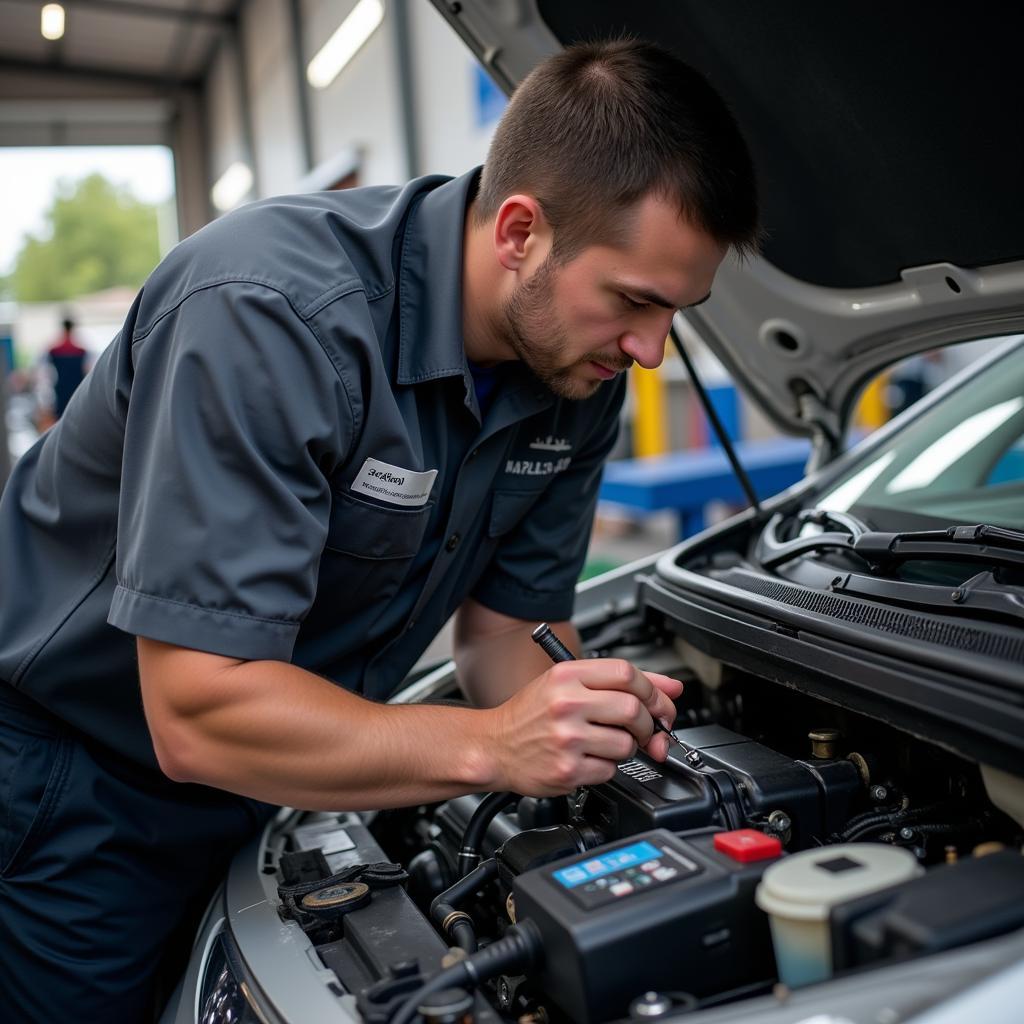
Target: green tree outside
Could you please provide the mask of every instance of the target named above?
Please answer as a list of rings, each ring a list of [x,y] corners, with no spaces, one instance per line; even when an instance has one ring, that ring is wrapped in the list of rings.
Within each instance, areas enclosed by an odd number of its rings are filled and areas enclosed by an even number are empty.
[[[62,180],[46,216],[47,228],[40,236],[27,235],[8,282],[14,298],[22,302],[67,300],[115,286],[139,287],[160,258],[156,207],[137,200],[127,188],[116,185],[97,172],[77,181]]]

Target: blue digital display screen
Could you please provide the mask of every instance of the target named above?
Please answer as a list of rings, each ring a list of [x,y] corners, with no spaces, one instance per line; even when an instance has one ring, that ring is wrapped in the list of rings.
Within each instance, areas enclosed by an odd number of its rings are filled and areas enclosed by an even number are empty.
[[[551,876],[564,887],[570,889],[614,872],[660,858],[663,852],[649,842],[643,841],[607,853],[596,855],[589,859],[555,871]]]

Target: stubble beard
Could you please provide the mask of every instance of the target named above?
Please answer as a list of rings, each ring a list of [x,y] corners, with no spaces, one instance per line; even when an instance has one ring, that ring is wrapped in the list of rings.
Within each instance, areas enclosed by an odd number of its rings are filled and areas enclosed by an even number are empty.
[[[592,360],[588,356],[566,365],[565,354],[571,345],[568,333],[556,315],[553,302],[555,263],[549,255],[531,277],[516,288],[504,306],[502,327],[507,343],[538,380],[557,396],[571,400],[580,400],[593,396],[602,382],[597,379],[580,377],[575,371]]]

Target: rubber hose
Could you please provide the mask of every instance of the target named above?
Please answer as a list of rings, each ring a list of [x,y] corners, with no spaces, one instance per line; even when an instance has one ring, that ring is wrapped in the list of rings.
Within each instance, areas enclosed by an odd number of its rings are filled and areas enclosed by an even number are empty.
[[[504,808],[519,799],[519,795],[511,792],[496,792],[488,795],[478,806],[471,817],[463,836],[462,846],[458,856],[457,872],[460,877],[465,876],[480,860],[480,849],[483,838],[490,823]]]
[[[457,945],[469,952],[474,952],[477,948],[475,929],[468,917],[460,917],[446,927],[445,922],[451,914],[457,911],[464,900],[496,877],[498,870],[496,861],[491,858],[479,865],[472,871],[434,899],[430,907],[430,917],[440,930]]]
[[[469,953],[474,953],[479,949],[474,924],[463,918],[459,918],[448,928],[454,945]]]

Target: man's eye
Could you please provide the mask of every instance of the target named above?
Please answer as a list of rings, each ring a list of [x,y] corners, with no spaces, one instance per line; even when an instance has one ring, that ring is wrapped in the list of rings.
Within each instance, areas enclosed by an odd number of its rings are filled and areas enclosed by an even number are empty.
[[[629,309],[638,310],[646,308],[649,303],[635,301],[627,295],[621,292],[620,297],[623,302]]]

